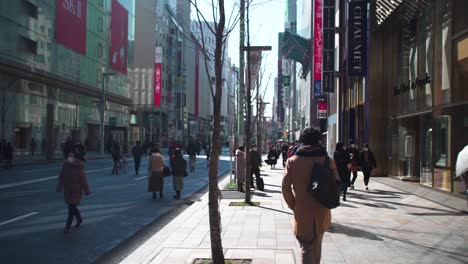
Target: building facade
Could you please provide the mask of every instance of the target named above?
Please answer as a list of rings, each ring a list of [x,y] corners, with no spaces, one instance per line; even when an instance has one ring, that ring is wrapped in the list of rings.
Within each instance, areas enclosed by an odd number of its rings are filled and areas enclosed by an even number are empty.
[[[113,139],[123,144],[129,141],[129,107],[131,103],[129,96],[129,78],[126,71],[132,68],[133,61],[134,27],[134,0],[108,1],[98,0],[76,1],[76,6],[70,6],[69,1],[39,1],[1,1],[0,6],[0,32],[3,37],[0,46],[1,129],[2,138],[13,143],[18,155],[26,153],[30,150],[30,143],[33,138],[41,152],[47,152],[50,159],[55,152],[60,152],[62,143],[70,136],[87,144],[90,150],[98,150],[99,145]],[[102,143],[100,136],[100,114],[102,93],[104,89],[106,96],[105,137]],[[127,26],[128,31],[114,31],[116,25]],[[63,23],[72,17],[74,22]],[[68,32],[78,32],[74,37]],[[117,47],[120,53],[112,53]],[[102,73],[114,73],[114,77]],[[74,29],[65,28],[65,25]]]

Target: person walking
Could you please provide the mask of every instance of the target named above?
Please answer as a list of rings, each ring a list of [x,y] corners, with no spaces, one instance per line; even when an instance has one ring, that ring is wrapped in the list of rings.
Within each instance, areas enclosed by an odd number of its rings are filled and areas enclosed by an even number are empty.
[[[186,171],[187,167],[187,163],[185,159],[183,157],[181,149],[179,149],[179,148],[175,150],[175,157],[171,163],[171,170],[173,178],[173,187],[176,194],[173,199],[180,199],[181,197],[181,192],[183,189],[183,181],[185,176],[187,176],[187,172]]]
[[[153,192],[153,199],[157,198],[156,197],[156,192],[160,192],[159,193],[160,198],[163,198],[163,192],[164,180],[163,175],[164,163],[164,159],[160,152],[160,149],[157,147],[153,147],[151,151],[152,153],[150,157],[148,171],[148,192]]]
[[[349,171],[353,174],[353,177],[351,181],[351,190],[354,190],[354,184],[357,178],[358,173],[359,161],[359,152],[354,143],[350,145],[351,146],[347,149],[348,163],[348,167]]]
[[[73,148],[73,152],[76,158],[84,162],[86,162],[85,157],[86,154],[84,146],[82,145],[80,140],[77,140]]]
[[[253,183],[253,176],[255,173],[255,175],[257,186],[258,188],[258,183],[260,176],[261,157],[259,153],[258,154],[257,146],[256,144],[252,144],[250,152],[251,171],[250,172],[250,186],[251,188],[255,188],[254,184]]]
[[[132,149],[132,154],[134,159],[135,173],[136,176],[139,176],[139,170],[141,163],[141,156],[142,156],[144,152],[143,149],[140,144],[142,143],[138,140],[137,142],[136,140],[136,144]]]
[[[346,201],[346,198],[347,190],[350,185],[350,173],[347,166],[348,162],[348,158],[342,142],[338,142],[336,145],[336,149],[334,153],[333,159],[335,160],[336,165],[338,174],[340,178],[342,186],[343,197],[343,201]]]
[[[73,142],[72,137],[68,136],[70,137],[67,137],[66,141],[63,146],[63,151],[64,159],[67,159],[70,153],[73,152],[74,143]]]
[[[304,264],[319,264],[321,259],[321,253],[322,241],[324,233],[330,227],[331,221],[331,211],[318,202],[311,193],[307,192],[307,186],[309,186],[311,179],[311,173],[315,164],[319,164],[323,165],[328,155],[326,151],[319,146],[320,132],[310,127],[303,130],[300,139],[303,144],[292,157],[287,160],[282,185],[282,191],[283,197],[289,207],[294,213],[294,233],[300,245],[302,262]],[[339,181],[335,163],[331,158],[329,164],[335,179]]]
[[[288,149],[289,149],[288,145],[283,143],[281,148],[283,164],[283,168],[285,168],[286,164],[286,160],[288,159]]]
[[[65,161],[62,168],[59,178],[56,190],[57,192],[61,192],[63,188],[65,202],[68,206],[68,216],[65,227],[64,232],[65,234],[70,232],[71,225],[75,217],[76,219],[76,223],[75,227],[79,227],[84,222],[80,213],[77,207],[81,200],[83,191],[88,196],[91,192],[87,181],[84,169],[84,162],[76,158],[75,159],[75,154],[71,152],[68,157]]]
[[[30,144],[31,154],[33,157],[37,146],[37,143],[34,137],[31,140]]]
[[[121,156],[121,151],[119,143],[116,140],[112,145],[112,149],[111,151],[113,162],[112,174],[113,174],[117,175],[119,172],[119,168]]]
[[[14,150],[13,147],[9,141],[8,144],[7,142],[5,147],[4,145],[4,155],[5,161],[6,163],[5,168],[8,169],[12,167],[13,158],[14,154]]]
[[[374,155],[370,149],[368,144],[365,144],[361,153],[360,154],[360,162],[364,176],[364,180],[366,191],[370,190],[369,189],[368,185],[373,168],[377,168],[376,160]]]
[[[273,145],[272,145],[268,153],[267,157],[269,164],[271,168],[271,169],[275,169],[275,165],[277,164],[277,160],[278,156],[277,154],[276,147]]]
[[[239,146],[235,153],[236,158],[235,165],[235,174],[237,179],[238,189],[236,189],[240,192],[244,192],[244,188],[243,186],[245,181],[246,171],[246,154],[244,150],[244,146]]]
[[[210,156],[211,148],[210,144],[207,144],[205,152],[206,153],[207,161],[207,169],[209,166]]]
[[[191,140],[190,141],[186,149],[186,153],[188,154],[189,158],[190,172],[194,172],[195,171],[195,167],[197,151],[195,143]]]

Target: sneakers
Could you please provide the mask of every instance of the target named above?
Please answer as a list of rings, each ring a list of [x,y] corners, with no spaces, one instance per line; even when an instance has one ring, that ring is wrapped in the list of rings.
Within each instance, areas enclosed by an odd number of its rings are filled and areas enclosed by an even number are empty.
[[[366,190],[368,193],[369,189],[368,186],[366,186]]]
[[[351,184],[350,189],[353,190],[354,190],[354,184]]]

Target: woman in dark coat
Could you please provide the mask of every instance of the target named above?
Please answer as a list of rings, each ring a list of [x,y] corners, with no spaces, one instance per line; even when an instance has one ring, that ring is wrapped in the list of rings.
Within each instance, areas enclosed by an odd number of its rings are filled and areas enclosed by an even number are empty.
[[[72,222],[74,217],[76,217],[76,223],[75,227],[79,227],[83,221],[80,213],[77,207],[80,202],[82,197],[82,193],[85,192],[85,195],[89,195],[90,191],[88,183],[86,177],[84,169],[84,162],[76,158],[73,153],[69,153],[69,157],[64,162],[62,170],[60,174],[59,179],[56,190],[58,192],[64,191],[64,199],[68,207],[68,216],[65,228],[63,233],[69,233]]]
[[[336,146],[336,151],[334,152],[334,156],[333,158],[336,164],[337,170],[342,184],[343,200],[344,201],[346,201],[346,196],[347,190],[350,185],[350,173],[347,166],[348,162],[347,154],[344,148],[344,144],[342,142],[338,142]]]
[[[120,146],[118,142],[116,142],[113,144],[112,151],[113,165],[112,174],[118,174],[119,170],[118,169],[121,157],[121,151]]]
[[[375,157],[371,150],[370,149],[368,144],[366,144],[360,154],[360,162],[364,176],[364,182],[366,187],[366,191],[368,191],[369,190],[368,185],[370,179],[371,173],[374,168],[378,168],[376,166],[376,162]]]
[[[173,178],[173,187],[176,193],[177,194],[173,197],[176,199],[180,199],[181,197],[181,192],[183,188],[183,180],[187,173],[186,170],[187,166],[187,162],[186,161],[183,157],[181,149],[176,149],[175,152],[175,156],[173,160],[171,162],[171,170]]]
[[[268,163],[271,167],[271,169],[274,169],[276,164],[277,164],[278,154],[275,146],[272,146],[269,151],[268,154],[267,159],[268,157]]]

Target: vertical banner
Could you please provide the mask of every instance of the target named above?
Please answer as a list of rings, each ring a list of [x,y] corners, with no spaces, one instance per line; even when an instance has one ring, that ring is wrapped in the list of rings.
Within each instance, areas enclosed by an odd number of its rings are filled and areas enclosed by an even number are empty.
[[[66,0],[56,0],[56,42],[57,42],[81,54],[85,55],[86,51],[87,7],[87,0],[78,0],[74,1]]]
[[[317,119],[327,119],[327,101],[325,100],[319,100],[317,104]]]
[[[291,95],[290,90],[291,70],[291,65],[290,60],[289,60],[284,57],[282,59],[282,73],[284,97],[283,98],[284,107],[289,109],[290,105],[290,99]]]
[[[328,93],[334,93],[334,76],[335,64],[334,66],[335,58],[335,0],[324,0],[323,13],[323,68],[322,87],[322,91]]]
[[[110,54],[110,64],[111,68],[124,74],[127,74],[128,43],[128,11],[116,0],[112,0],[111,17],[111,31]]]
[[[349,41],[348,48],[348,72],[349,76],[365,76],[367,71],[367,1],[354,1],[349,3],[349,17],[348,40]]]
[[[323,16],[322,6],[323,0],[315,0],[314,9],[314,58],[313,70],[314,90],[314,98],[317,99],[324,98],[321,91],[322,69],[322,49],[323,39],[322,24]]]
[[[197,45],[196,49],[195,60],[195,117],[198,117],[199,115],[199,86],[200,86],[199,82],[200,78],[199,79],[200,69],[200,49]]]
[[[161,101],[162,81],[162,47],[156,47],[155,50],[155,58],[154,63],[155,61],[154,70],[154,105],[159,107],[161,105]]]

